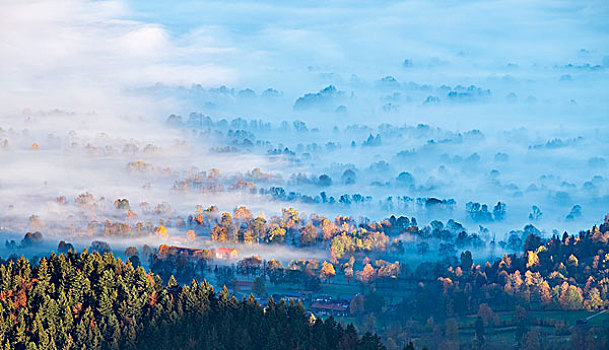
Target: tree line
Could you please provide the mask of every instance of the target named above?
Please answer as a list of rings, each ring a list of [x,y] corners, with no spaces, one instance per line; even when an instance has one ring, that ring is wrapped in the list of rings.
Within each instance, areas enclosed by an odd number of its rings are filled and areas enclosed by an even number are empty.
[[[81,253],[53,254],[33,264],[24,257],[16,260],[0,261],[0,346],[2,350],[73,349],[291,349],[337,349],[380,350],[385,349],[378,336],[370,334],[359,336],[352,324],[345,327],[330,318],[324,321],[306,313],[302,305],[270,300],[264,309],[251,297],[241,300],[232,297],[225,288],[218,293],[205,281],[182,286],[171,276],[165,284],[157,275],[116,258],[110,253],[89,253],[85,250]]]

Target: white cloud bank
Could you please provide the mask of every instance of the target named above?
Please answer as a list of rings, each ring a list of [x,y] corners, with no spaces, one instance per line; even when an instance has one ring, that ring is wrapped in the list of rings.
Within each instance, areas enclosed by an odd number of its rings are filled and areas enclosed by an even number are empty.
[[[190,47],[184,47],[173,41],[161,25],[136,21],[129,19],[129,11],[122,1],[88,1],[72,0],[18,1],[8,0],[0,3],[0,10],[3,14],[0,24],[0,52],[2,63],[0,67],[0,103],[3,113],[14,113],[24,108],[39,109],[61,109],[84,112],[90,111],[120,113],[131,112],[141,114],[152,112],[159,107],[146,100],[129,94],[127,90],[160,82],[171,84],[188,84],[194,81],[204,81],[210,84],[231,82],[234,72],[230,69],[210,64],[206,57],[214,54],[213,48],[199,49],[199,63],[195,65],[176,63],[185,55],[196,51]]]

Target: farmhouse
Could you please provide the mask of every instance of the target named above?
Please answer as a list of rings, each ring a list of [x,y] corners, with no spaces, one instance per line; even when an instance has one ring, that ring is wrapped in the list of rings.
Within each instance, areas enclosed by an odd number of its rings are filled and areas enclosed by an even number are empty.
[[[286,302],[292,301],[295,303],[301,302],[305,301],[306,296],[304,293],[296,292],[287,292],[283,294],[273,294],[272,296],[273,298],[276,302],[283,299],[283,300],[288,301]]]
[[[216,258],[221,259],[229,260],[230,259],[234,259],[238,257],[238,250],[234,248],[229,248],[221,247],[216,249],[215,254]]]
[[[349,304],[347,303],[334,302],[330,303],[315,302],[310,305],[310,310],[315,313],[321,315],[347,316],[349,313]]]

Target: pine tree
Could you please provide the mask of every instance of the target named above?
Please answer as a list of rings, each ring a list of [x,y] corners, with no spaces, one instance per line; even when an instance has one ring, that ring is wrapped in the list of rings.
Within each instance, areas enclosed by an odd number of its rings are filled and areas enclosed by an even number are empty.
[[[189,286],[179,286],[172,276],[165,286],[157,275],[148,274],[140,267],[136,269],[128,262],[124,263],[109,254],[70,253],[41,260],[34,270],[34,281],[28,261],[22,258],[20,263],[0,264],[0,274],[10,279],[9,290],[20,293],[6,302],[0,301],[0,350],[27,349],[95,349],[148,349],[186,348],[248,349],[249,344],[256,344],[256,348],[283,349],[287,348],[312,349],[354,349],[358,344],[368,349],[379,349],[380,343],[379,337],[369,336],[362,343],[352,325],[345,329],[331,318],[324,322],[318,318],[312,325],[301,303],[288,305],[282,300],[277,303],[270,299],[265,313],[252,297],[240,302],[228,292],[226,287],[216,294],[209,283],[193,281]],[[2,315],[16,315],[14,320]]]

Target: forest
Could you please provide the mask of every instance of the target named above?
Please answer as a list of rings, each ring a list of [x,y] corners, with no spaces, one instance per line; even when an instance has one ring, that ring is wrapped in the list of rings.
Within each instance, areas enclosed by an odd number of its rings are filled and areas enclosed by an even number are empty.
[[[303,305],[270,300],[264,309],[251,297],[238,300],[224,288],[218,292],[205,281],[193,281],[188,285],[179,285],[173,277],[164,283],[158,276],[115,258],[110,254],[69,252],[40,259],[34,266],[25,258],[2,263],[0,267],[0,343],[3,349],[250,349],[344,349],[379,350],[384,348],[378,336],[367,333],[360,337],[352,325],[344,327],[330,317],[324,321],[306,313]]]
[[[351,218],[338,217],[333,221],[313,215],[310,223],[301,221],[295,209],[285,210],[276,227],[270,226],[261,218],[253,219],[242,206],[236,210],[237,221],[228,223],[230,213],[213,215],[213,207],[184,222],[187,239],[195,240],[206,222],[210,242],[229,244],[307,247],[327,248],[327,260],[298,258],[290,260],[285,267],[280,259],[264,259],[255,255],[238,258],[239,249],[221,247],[204,249],[162,245],[158,248],[129,246],[124,252],[125,262],[114,258],[109,243],[98,241],[78,254],[71,243],[60,241],[56,254],[31,262],[15,255],[1,262],[3,316],[8,348],[109,348],[153,348],[161,344],[181,344],[179,348],[195,348],[221,344],[227,348],[244,348],[252,342],[263,347],[309,349],[367,348],[491,349],[515,345],[522,349],[600,349],[609,345],[608,313],[609,297],[609,214],[601,224],[574,235],[566,233],[545,238],[532,228],[524,229],[520,251],[484,261],[475,258],[470,250],[463,250],[456,258],[450,254],[412,266],[403,258],[410,248],[421,254],[421,243],[412,243],[413,238],[429,243],[462,248],[469,247],[466,232],[452,233],[459,224],[452,221],[447,229],[438,222],[422,230],[415,226],[417,219],[390,218],[380,223],[365,222],[355,227]],[[303,334],[289,341],[268,338],[288,331],[277,327],[285,321],[265,319],[271,315],[288,318]],[[39,232],[26,234],[19,246],[42,244]],[[322,340],[313,333],[319,326],[325,330],[334,341]],[[228,329],[239,329],[243,343],[236,344]],[[56,338],[47,332],[65,326],[64,336]],[[196,338],[177,335],[186,329],[201,336]],[[262,339],[258,328],[263,317],[267,328]],[[15,325],[37,323],[41,326],[28,329]],[[219,323],[225,328],[215,329],[209,325]],[[366,229],[380,231],[369,236]]]

